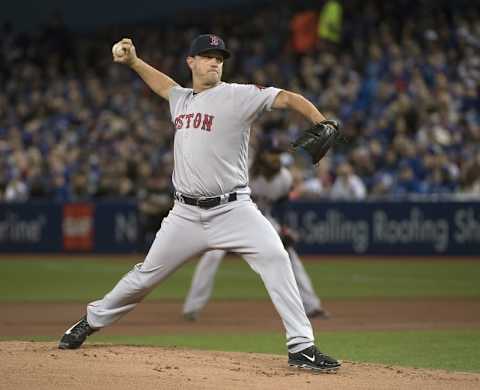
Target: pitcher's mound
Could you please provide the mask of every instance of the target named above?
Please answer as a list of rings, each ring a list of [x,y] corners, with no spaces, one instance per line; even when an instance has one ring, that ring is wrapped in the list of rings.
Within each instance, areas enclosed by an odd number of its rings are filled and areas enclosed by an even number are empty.
[[[337,374],[318,374],[288,367],[285,356],[249,353],[236,353],[192,350],[180,348],[142,347],[108,345],[87,345],[77,350],[58,350],[55,343],[13,341],[0,343],[0,389],[30,390],[35,389],[113,389],[117,390],[128,389],[261,389],[284,389],[293,390],[323,388],[338,389],[480,389],[480,374],[464,373],[451,373],[445,371],[395,367],[380,365],[345,362]]]

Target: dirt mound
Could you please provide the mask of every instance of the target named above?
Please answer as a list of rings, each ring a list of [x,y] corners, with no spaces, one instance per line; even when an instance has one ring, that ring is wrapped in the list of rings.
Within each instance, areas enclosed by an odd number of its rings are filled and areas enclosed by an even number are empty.
[[[176,348],[140,347],[101,345],[90,345],[75,351],[62,351],[57,349],[55,343],[26,342],[0,342],[0,389],[37,389],[117,389],[231,389],[302,389],[323,388],[348,389],[478,389],[480,385],[480,374],[464,373],[453,373],[437,370],[411,369],[378,365],[346,362],[337,374],[317,374],[288,367],[285,356],[248,353],[236,353],[201,351]]]

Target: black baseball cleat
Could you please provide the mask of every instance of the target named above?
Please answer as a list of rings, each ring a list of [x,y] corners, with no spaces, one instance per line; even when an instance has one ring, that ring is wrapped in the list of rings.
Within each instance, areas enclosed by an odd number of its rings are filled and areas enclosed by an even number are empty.
[[[289,353],[288,365],[292,366],[312,370],[320,372],[335,372],[341,367],[341,363],[335,359],[321,352],[314,345],[296,353]]]
[[[90,335],[99,329],[91,328],[87,321],[86,316],[83,316],[80,320],[67,330],[61,339],[58,348],[61,349],[76,349],[80,347],[89,335]]]
[[[306,314],[309,319],[327,319],[331,318],[331,315],[327,310],[323,309],[316,309],[312,311]]]
[[[183,313],[183,316],[186,321],[191,322],[195,322],[198,318],[198,312],[196,311],[190,311],[192,312],[187,312]]]

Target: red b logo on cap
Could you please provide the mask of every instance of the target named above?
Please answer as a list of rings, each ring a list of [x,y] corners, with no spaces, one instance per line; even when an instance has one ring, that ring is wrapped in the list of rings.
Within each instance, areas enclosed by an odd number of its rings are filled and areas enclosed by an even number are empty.
[[[214,35],[210,35],[210,44],[214,46],[218,46],[220,44],[220,40],[219,37],[218,37]]]

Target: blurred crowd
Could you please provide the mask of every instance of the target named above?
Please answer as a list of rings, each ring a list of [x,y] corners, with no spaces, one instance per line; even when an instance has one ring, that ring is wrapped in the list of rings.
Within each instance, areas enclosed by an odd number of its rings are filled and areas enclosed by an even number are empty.
[[[123,197],[152,200],[144,208],[163,209],[170,206],[173,127],[170,121],[168,105],[152,93],[134,72],[111,61],[111,44],[124,37],[132,37],[138,55],[185,86],[190,86],[190,75],[184,59],[191,39],[199,33],[211,32],[223,37],[234,56],[225,63],[224,80],[230,82],[252,83],[288,89],[306,95],[326,116],[340,119],[349,143],[339,145],[317,166],[312,166],[305,155],[284,153],[281,160],[292,170],[294,178],[293,199],[306,198],[360,199],[381,197],[434,196],[480,197],[480,8],[450,5],[446,2],[419,2],[407,0],[389,2],[369,1],[332,2],[341,10],[340,39],[319,38],[300,50],[293,44],[298,14],[320,15],[325,2],[299,7],[293,2],[280,2],[274,6],[260,8],[246,17],[240,12],[209,12],[208,17],[178,19],[175,24],[164,23],[110,27],[84,34],[70,32],[59,15],[53,15],[48,24],[30,33],[17,32],[14,25],[6,22],[1,28],[0,56],[0,201],[24,201],[28,199],[52,199],[60,201],[73,201]],[[251,144],[253,154],[266,136],[286,147],[308,125],[299,115],[274,110],[255,123]]]

